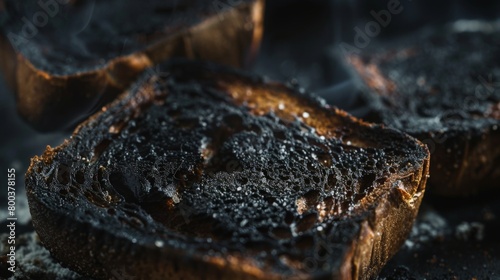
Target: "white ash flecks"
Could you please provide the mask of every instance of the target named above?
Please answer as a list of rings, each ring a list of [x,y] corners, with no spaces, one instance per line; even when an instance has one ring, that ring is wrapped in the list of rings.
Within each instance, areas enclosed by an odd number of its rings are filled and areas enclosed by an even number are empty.
[[[35,232],[19,235],[16,240],[16,270],[14,274],[9,276],[9,280],[26,280],[30,279],[47,280],[57,279],[78,280],[88,279],[62,266],[53,259],[48,251],[41,244]],[[7,250],[6,242],[8,235],[6,234],[0,234],[0,251],[1,255],[5,255]]]
[[[455,237],[460,240],[466,241],[470,240],[481,241],[484,239],[484,224],[477,222],[463,222],[456,226],[455,231]]]
[[[423,209],[412,228],[409,238],[405,242],[404,247],[407,249],[417,249],[424,243],[430,242],[438,240],[442,240],[450,231],[447,221],[437,212],[433,209],[428,207],[425,209]]]

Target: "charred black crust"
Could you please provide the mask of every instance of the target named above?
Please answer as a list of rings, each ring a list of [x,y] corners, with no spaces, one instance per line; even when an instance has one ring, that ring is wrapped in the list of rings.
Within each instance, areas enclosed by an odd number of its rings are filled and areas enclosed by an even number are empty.
[[[268,82],[257,77],[214,65],[180,61],[161,66],[155,73],[145,75],[115,102],[80,126],[69,141],[55,149],[48,149],[43,156],[34,158],[27,174],[28,197],[35,227],[42,241],[57,259],[78,272],[101,279],[113,277],[116,271],[125,275],[137,275],[144,279],[205,277],[211,279],[255,279],[292,277],[303,278],[367,278],[374,275],[396,251],[410,229],[424,192],[428,169],[428,152],[423,144],[397,131],[360,122],[314,98],[302,90]],[[259,92],[259,96],[283,93],[290,101],[297,100],[316,109],[310,116],[324,114],[338,121],[339,138],[323,138],[299,116],[292,120],[279,116],[278,109],[259,116],[252,112],[251,102],[239,104],[227,89],[228,84],[244,85],[245,90]]]

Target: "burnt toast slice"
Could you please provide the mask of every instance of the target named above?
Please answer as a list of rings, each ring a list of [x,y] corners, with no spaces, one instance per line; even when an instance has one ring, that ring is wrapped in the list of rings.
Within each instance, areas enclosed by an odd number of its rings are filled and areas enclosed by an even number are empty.
[[[171,57],[182,57],[212,61],[236,67],[243,67],[257,50],[262,34],[264,0],[220,1],[170,1],[154,0],[150,1],[114,0],[23,1],[13,0],[0,0],[0,8],[3,17],[0,21],[0,66],[8,83],[16,95],[18,111],[35,129],[49,131],[71,128],[121,93],[147,68]]]
[[[386,261],[398,250],[410,230],[424,193],[429,164],[429,154],[425,145],[401,132],[360,121],[298,89],[218,66],[182,61],[175,61],[160,67],[155,75],[145,75],[121,97],[78,127],[71,138],[59,147],[48,147],[43,155],[34,157],[26,175],[27,193],[34,226],[42,242],[59,261],[81,274],[100,279],[131,277],[135,279],[281,279],[368,279],[377,274]]]
[[[498,83],[500,79],[500,51],[497,47],[500,43],[500,28],[485,24],[482,29],[465,31],[460,28],[460,22],[432,33],[420,33],[416,40],[405,40],[398,42],[388,42],[376,48],[347,56],[347,61],[356,77],[360,78],[364,94],[364,98],[374,111],[366,120],[376,122],[381,122],[389,126],[406,132],[427,144],[431,153],[430,190],[437,194],[452,196],[467,195],[498,187],[500,175],[500,93]]]

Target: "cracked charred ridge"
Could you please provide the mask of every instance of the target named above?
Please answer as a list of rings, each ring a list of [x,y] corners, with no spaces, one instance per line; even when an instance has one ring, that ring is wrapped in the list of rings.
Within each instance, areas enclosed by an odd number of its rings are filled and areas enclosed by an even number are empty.
[[[380,221],[393,218],[382,211],[373,212],[387,201],[402,202],[389,196],[409,198],[417,189],[393,184],[397,180],[407,181],[425,171],[427,150],[417,141],[399,132],[361,122],[336,109],[329,107],[300,90],[266,82],[256,77],[213,65],[177,61],[161,67],[165,75],[141,80],[117,101],[79,127],[71,139],[62,146],[47,152],[51,160],[35,159],[27,175],[30,203],[41,238],[54,255],[74,269],[88,274],[93,264],[69,256],[56,242],[57,234],[44,236],[44,232],[66,232],[65,223],[56,225],[45,223],[47,213],[62,215],[69,225],[82,223],[95,225],[82,232],[94,236],[98,227],[103,236],[128,248],[144,260],[152,279],[166,277],[160,268],[174,265],[160,258],[148,258],[148,252],[156,256],[180,255],[191,260],[200,260],[204,267],[217,270],[222,277],[284,278],[293,275],[309,278],[324,275],[343,275],[349,255],[362,246],[371,246],[370,240],[356,243],[363,221],[369,221],[375,228]],[[371,275],[385,263],[386,257],[371,262],[367,255],[356,257],[363,263],[373,263],[373,271],[359,270],[364,275]],[[383,251],[384,256],[391,255],[404,239],[382,240],[390,250]],[[73,251],[98,253],[87,244],[77,246],[67,242]],[[413,212],[398,212],[401,207],[393,207],[399,216],[411,224]],[[102,270],[117,263],[105,257],[100,265]],[[145,272],[131,260],[124,260],[129,269]],[[399,236],[405,230],[394,228],[393,236]],[[60,176],[62,165],[67,172]]]
[[[359,234],[344,266],[342,279],[371,279],[376,276],[382,267],[380,264],[385,263],[400,249],[398,244],[402,244],[410,232],[413,222],[416,217],[425,192],[425,188],[429,173],[430,157],[428,156],[423,163],[423,167],[419,172],[392,179],[386,184],[393,185],[382,195],[387,197],[384,199],[372,209],[368,219],[361,223]],[[385,217],[392,217],[390,220]]]

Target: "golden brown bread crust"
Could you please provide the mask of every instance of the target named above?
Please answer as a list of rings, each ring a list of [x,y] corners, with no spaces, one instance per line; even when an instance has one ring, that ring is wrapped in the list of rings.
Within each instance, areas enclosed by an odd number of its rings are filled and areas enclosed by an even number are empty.
[[[184,57],[212,61],[241,68],[257,50],[262,35],[264,0],[255,0],[246,2],[212,15],[200,23],[187,29],[182,29],[171,34],[139,51],[109,60],[104,67],[93,71],[87,71],[66,75],[60,75],[44,71],[34,66],[29,59],[16,52],[9,42],[5,34],[0,33],[1,60],[0,66],[11,89],[15,92],[18,110],[22,117],[35,128],[42,131],[48,131],[68,128],[73,126],[104,104],[112,100],[129,86],[142,71],[147,68],[171,57]]]
[[[71,140],[54,149],[49,147],[42,156],[34,158],[27,173],[28,196],[34,225],[42,241],[55,257],[73,270],[98,279],[105,279],[132,276],[136,279],[279,279],[369,279],[376,275],[390,257],[397,251],[409,232],[424,193],[429,164],[429,155],[424,145],[399,132],[362,122],[337,109],[330,108],[306,94],[279,84],[270,83],[217,67],[191,63],[174,63],[163,70],[164,79],[158,76],[146,77],[126,94],[78,127]],[[166,199],[168,206],[160,205],[161,213],[168,211],[167,218],[150,209],[153,219],[137,214],[130,214],[131,219],[144,225],[134,229],[129,223],[115,221],[125,202],[140,194],[128,198],[119,185],[127,182],[106,175],[121,158],[120,151],[125,149],[132,158],[139,157],[125,144],[116,148],[123,134],[129,139],[150,130],[142,128],[141,116],[147,116],[147,123],[155,127],[155,118],[160,118],[163,127],[151,134],[156,135],[169,131],[159,140],[148,139],[143,145],[153,147],[157,158],[161,157],[163,144],[168,147],[168,135],[175,138],[172,143],[182,142],[181,151],[166,150],[183,155],[181,166],[192,161],[194,170],[183,174],[188,178],[177,191],[180,201]],[[233,139],[239,139],[233,150],[237,151],[246,145],[241,141],[255,137],[253,144],[256,150],[269,129],[273,131],[272,144],[284,137],[286,142],[294,141],[308,153],[315,149],[347,149],[336,156],[318,155],[317,159],[291,152],[281,160],[286,164],[298,165],[303,161],[317,164],[315,168],[333,172],[347,171],[332,182],[319,182],[306,187],[296,183],[280,186],[280,180],[272,176],[263,181],[250,178],[250,182],[270,187],[264,195],[259,185],[246,190],[250,193],[238,198],[242,191],[234,190],[230,182],[226,189],[217,174],[210,178],[209,169],[218,167],[215,160]],[[374,154],[367,161],[378,160],[381,165],[370,166],[362,160],[353,162],[355,170],[381,169],[381,177],[363,176],[348,185],[350,170],[336,166],[370,150]],[[169,216],[175,216],[182,203],[203,208],[200,221],[194,213],[189,217],[201,225],[194,233],[185,228],[175,228],[182,220],[168,221]],[[280,227],[279,222],[287,215],[295,216],[292,229],[297,235],[275,239],[255,229],[252,223],[266,225],[266,219],[273,219],[271,232]],[[191,136],[195,136],[207,126],[207,136],[218,145],[200,146],[201,162],[189,158]],[[263,164],[260,157],[252,159],[255,152],[238,158],[243,170],[229,172],[230,176],[247,173]],[[207,193],[223,188],[209,200],[194,189],[205,180],[209,183]],[[220,135],[238,128],[240,119],[247,121],[244,137]],[[212,125],[210,121],[219,109],[233,112],[222,119],[229,122]],[[218,234],[209,227],[219,223],[231,230],[235,239]],[[270,239],[271,245],[256,245],[254,238],[245,235],[247,230]],[[248,225],[237,220],[237,226],[231,227],[236,216],[249,214],[258,218]],[[78,166],[96,166],[95,179],[90,170],[78,175]],[[210,220],[212,214],[223,215],[226,203],[232,212],[225,218]],[[252,203],[268,203],[273,212],[261,212],[265,206],[251,207]],[[202,117],[199,126],[185,119],[185,115]],[[303,147],[301,136],[316,142],[312,148]],[[326,257],[312,254],[317,246],[324,246]],[[273,157],[272,149],[262,154],[262,160]],[[128,135],[130,123],[136,123],[138,129]],[[287,132],[300,133],[292,139],[282,134]],[[303,179],[317,170],[303,170]],[[278,259],[263,257],[262,252],[279,257]],[[205,107],[213,107],[213,113],[203,113]],[[209,157],[202,152],[206,149],[215,151]],[[184,129],[192,134],[176,137]],[[105,158],[116,152],[110,164]],[[116,189],[104,187],[109,180]],[[311,213],[316,213],[314,223],[310,224]],[[167,227],[167,237],[162,237],[163,227]],[[293,257],[295,248],[299,248],[299,257]],[[322,232],[332,234],[323,241]],[[242,182],[233,187],[248,188]],[[123,171],[121,177],[136,171]],[[291,248],[280,246],[288,243],[293,244]],[[254,124],[262,124],[261,129],[254,128]],[[168,127],[170,122],[181,127]],[[90,178],[92,186],[84,186]],[[169,85],[165,89],[160,86],[165,82]],[[271,167],[264,164],[263,172]],[[285,209],[294,210],[286,215]],[[222,204],[214,203],[221,198]],[[244,198],[242,203],[233,202]],[[176,167],[175,158],[170,159]],[[317,267],[308,267],[315,262]]]

